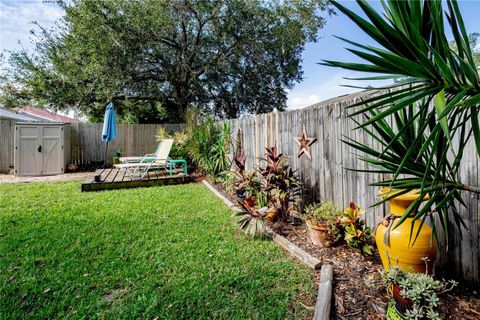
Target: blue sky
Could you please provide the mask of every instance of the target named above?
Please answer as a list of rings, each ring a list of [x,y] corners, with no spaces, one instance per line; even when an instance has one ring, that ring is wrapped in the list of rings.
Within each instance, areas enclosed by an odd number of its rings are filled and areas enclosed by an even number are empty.
[[[343,77],[349,77],[357,75],[344,70],[317,65],[323,59],[346,61],[359,61],[345,49],[345,43],[333,36],[335,35],[351,39],[361,43],[375,45],[364,33],[342,14],[339,14],[328,18],[326,26],[319,32],[320,40],[316,43],[307,43],[303,56],[304,80],[289,91],[288,108],[299,108],[330,98],[355,91],[356,89],[341,87],[342,84],[368,85],[366,83],[352,83],[343,79]],[[30,30],[34,27],[30,21],[36,21],[41,25],[47,27],[52,25],[56,19],[60,18],[62,13],[56,5],[42,2],[42,0],[0,0],[0,50],[7,50],[20,49],[19,40],[24,48],[31,49]],[[480,0],[460,0],[459,5],[465,21],[468,32],[480,32]],[[358,13],[360,13],[354,1],[341,1],[344,5]],[[380,9],[382,5],[377,1],[370,1],[373,6]]]

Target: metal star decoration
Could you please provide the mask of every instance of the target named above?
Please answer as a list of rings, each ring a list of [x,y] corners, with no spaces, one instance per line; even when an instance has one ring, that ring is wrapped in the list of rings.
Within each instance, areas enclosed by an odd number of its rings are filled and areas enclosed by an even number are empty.
[[[313,143],[317,141],[317,139],[316,138],[308,137],[306,133],[305,126],[303,126],[303,131],[301,137],[295,138],[294,138],[300,148],[298,155],[299,159],[303,153],[304,154],[311,160],[310,147]]]

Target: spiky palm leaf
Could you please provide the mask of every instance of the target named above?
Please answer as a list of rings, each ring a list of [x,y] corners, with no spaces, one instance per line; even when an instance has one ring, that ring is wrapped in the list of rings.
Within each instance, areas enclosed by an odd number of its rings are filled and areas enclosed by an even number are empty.
[[[366,1],[357,0],[358,5],[366,15],[366,20],[337,2],[332,3],[378,43],[378,47],[368,46],[349,40],[341,39],[358,48],[348,50],[366,61],[366,63],[350,63],[324,60],[325,65],[365,72],[381,74],[355,80],[377,80],[392,79],[395,83],[365,100],[350,106],[357,109],[350,115],[364,115],[366,119],[357,125],[379,142],[382,148],[376,149],[351,140],[345,142],[370,156],[361,159],[375,167],[364,171],[391,174],[393,178],[373,184],[380,186],[390,186],[408,191],[420,188],[420,200],[427,193],[431,199],[420,209],[421,200],[413,203],[405,213],[399,223],[403,222],[410,213],[419,210],[415,217],[424,223],[427,217],[432,219],[431,211],[440,213],[442,226],[448,231],[449,222],[453,220],[457,224],[463,223],[455,206],[455,200],[463,204],[459,190],[480,191],[477,187],[466,185],[459,181],[458,172],[464,149],[469,139],[473,136],[480,156],[480,130],[478,113],[480,108],[480,78],[472,54],[467,33],[456,0],[447,0],[448,9],[444,13],[441,0],[423,1],[381,1],[386,14],[377,13]],[[446,15],[458,52],[452,50],[446,37],[444,19]],[[388,197],[377,204],[387,201]]]

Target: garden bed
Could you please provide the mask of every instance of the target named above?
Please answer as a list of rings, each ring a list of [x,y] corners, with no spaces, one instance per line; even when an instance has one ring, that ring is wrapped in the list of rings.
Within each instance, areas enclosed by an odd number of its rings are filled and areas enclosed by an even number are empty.
[[[353,249],[344,244],[328,248],[320,248],[312,244],[305,224],[294,226],[290,224],[277,225],[269,224],[276,232],[321,261],[332,265],[334,272],[334,305],[333,319],[385,319],[385,315],[389,298],[385,288],[380,285],[369,286],[366,282],[381,283],[380,272],[383,268],[376,249],[372,255],[363,254],[358,250]],[[445,293],[441,298],[440,316],[444,319],[462,319],[469,320],[480,319],[480,297],[471,293],[455,290],[453,292]],[[224,192],[225,188],[218,182],[215,186],[218,191],[234,203],[238,203],[238,199],[232,195]],[[318,283],[320,276],[320,272],[315,272],[315,278]]]

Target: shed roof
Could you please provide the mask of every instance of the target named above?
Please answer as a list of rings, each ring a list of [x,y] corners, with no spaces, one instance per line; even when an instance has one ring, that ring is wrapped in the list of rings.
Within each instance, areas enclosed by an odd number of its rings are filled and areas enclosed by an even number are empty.
[[[22,121],[31,122],[39,121],[38,119],[25,114],[24,115],[13,112],[7,109],[0,106],[0,120]]]

